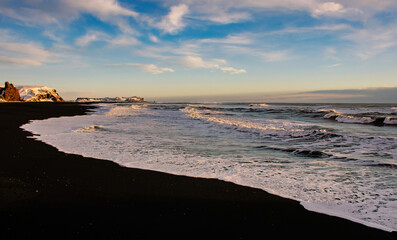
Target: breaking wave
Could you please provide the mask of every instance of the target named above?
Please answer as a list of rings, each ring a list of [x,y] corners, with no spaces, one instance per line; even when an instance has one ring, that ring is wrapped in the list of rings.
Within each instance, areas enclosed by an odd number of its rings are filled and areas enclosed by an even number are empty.
[[[351,123],[366,124],[370,124],[379,126],[388,125],[397,125],[397,115],[396,117],[392,116],[388,116],[383,113],[375,112],[371,112],[355,111],[356,114],[352,113],[347,113],[339,112],[333,109],[327,111],[329,112],[323,116],[323,118],[328,119],[334,120],[341,123]],[[328,110],[321,109],[321,111],[327,112],[326,111]],[[393,115],[395,114],[393,113],[388,113]]]
[[[181,111],[186,113],[189,117],[197,119],[201,119],[205,121],[220,124],[227,126],[236,128],[241,131],[245,131],[250,130],[255,133],[269,135],[286,135],[297,136],[295,137],[306,135],[312,132],[312,129],[308,133],[305,129],[308,125],[292,123],[292,122],[285,120],[270,119],[268,120],[258,122],[241,119],[234,118],[232,117],[228,118],[225,116],[218,116],[217,112],[206,110],[208,109],[200,110],[204,108],[200,107],[198,108],[194,107],[187,107]]]
[[[231,115],[221,111],[213,111],[204,106],[190,105],[185,108],[180,110],[185,113],[188,117],[206,122],[227,128],[231,128],[240,132],[245,132],[259,136],[263,140],[271,142],[275,141],[283,144],[287,146],[296,146],[292,148],[277,148],[277,150],[291,153],[297,156],[301,156],[315,158],[323,158],[346,159],[368,158],[375,156],[397,159],[397,139],[393,138],[385,138],[381,136],[366,138],[353,135],[348,135],[342,132],[337,132],[333,129],[325,127],[320,124],[297,121],[290,119],[271,119],[251,117],[252,118],[242,118],[237,114]],[[332,119],[342,123],[376,124],[379,121],[369,117],[364,117],[345,115],[332,111],[323,117]],[[385,122],[393,124],[394,118],[381,118],[381,123]],[[324,112],[327,110],[319,110]]]
[[[251,107],[263,107],[268,108],[266,107],[271,107],[271,105],[264,103],[260,104],[250,104]]]
[[[384,121],[385,124],[392,125],[397,125],[397,117],[386,117]]]
[[[142,114],[145,109],[144,105],[133,105],[127,106],[123,105],[121,106],[117,106],[109,110],[106,114],[108,116],[116,116],[121,117],[138,115]]]
[[[75,130],[73,131],[76,132],[91,132],[102,131],[106,131],[106,129],[102,126],[93,125],[91,126],[90,126],[82,128]]]

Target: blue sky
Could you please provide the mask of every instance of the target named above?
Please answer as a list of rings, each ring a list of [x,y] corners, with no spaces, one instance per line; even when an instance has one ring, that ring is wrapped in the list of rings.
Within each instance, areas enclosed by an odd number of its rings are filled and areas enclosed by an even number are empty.
[[[213,99],[234,100],[243,99],[259,101],[288,101],[287,96],[300,96],[289,101],[332,101],[327,94],[331,91],[333,100],[360,101],[397,102],[397,98],[366,98],[356,92],[381,93],[385,89],[397,91],[397,2],[393,0],[341,0],[337,1],[309,0],[200,0],[139,1],[113,0],[0,0],[0,71],[2,79],[18,85],[44,85],[55,88],[67,99],[73,99],[79,96],[101,97],[139,95],[148,99],[159,100],[198,99],[209,100]]]

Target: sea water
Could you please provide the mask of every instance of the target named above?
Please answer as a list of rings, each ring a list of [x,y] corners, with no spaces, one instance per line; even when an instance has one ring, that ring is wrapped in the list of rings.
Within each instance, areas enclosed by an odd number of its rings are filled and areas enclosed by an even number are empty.
[[[99,108],[89,115],[57,118],[33,121],[21,127],[36,134],[35,138],[54,146],[64,152],[78,154],[89,157],[111,160],[123,166],[148,169],[189,176],[221,179],[243,185],[259,188],[274,194],[297,200],[307,209],[345,218],[388,231],[397,230],[397,105],[361,104],[267,104],[250,103],[152,104],[98,104]]]

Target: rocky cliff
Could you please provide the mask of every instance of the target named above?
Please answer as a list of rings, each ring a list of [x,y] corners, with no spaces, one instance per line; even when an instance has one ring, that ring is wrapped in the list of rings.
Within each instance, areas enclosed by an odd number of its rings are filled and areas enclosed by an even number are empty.
[[[59,95],[56,91],[55,89],[50,88],[42,86],[38,87],[26,86],[22,86],[20,87],[16,87],[19,89],[19,93],[21,97],[24,101],[31,102],[40,102],[44,101],[55,102],[63,102],[64,100]]]
[[[42,101],[51,102],[62,102],[64,101],[54,89],[42,86],[15,86],[6,81],[4,87],[0,87],[0,101],[7,101],[5,102],[14,101],[39,102],[44,102]]]
[[[0,101],[23,101],[23,100],[20,96],[18,89],[12,84],[8,83],[10,82],[5,82],[5,84],[3,88],[0,87]]]

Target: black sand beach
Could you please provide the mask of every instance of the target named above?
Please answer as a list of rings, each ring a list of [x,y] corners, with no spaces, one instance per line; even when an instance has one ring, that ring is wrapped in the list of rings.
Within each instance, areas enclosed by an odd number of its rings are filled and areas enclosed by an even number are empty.
[[[0,103],[0,124],[1,128],[0,149],[0,239],[38,238],[71,239],[122,239],[127,238],[138,239],[168,237],[173,238],[195,238],[250,239],[254,238],[265,239],[295,238],[326,239],[397,239],[396,233],[390,233],[339,218],[316,213],[305,210],[298,202],[269,194],[264,191],[218,180],[187,177],[145,170],[126,168],[109,161],[87,158],[77,155],[63,153],[48,145],[30,138],[31,134],[18,128],[30,120],[85,114],[92,106],[72,103]]]

